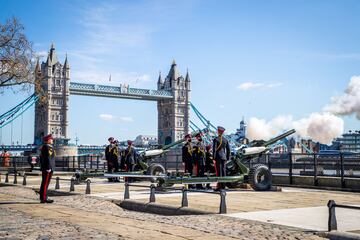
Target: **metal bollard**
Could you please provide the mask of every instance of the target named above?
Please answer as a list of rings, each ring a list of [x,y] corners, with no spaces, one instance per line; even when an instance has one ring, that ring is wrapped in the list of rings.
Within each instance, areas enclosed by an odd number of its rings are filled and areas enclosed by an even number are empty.
[[[155,186],[152,184],[150,187],[150,196],[149,201],[151,202],[155,202]]]
[[[220,190],[220,212],[218,213],[222,214],[226,214],[227,213],[226,204],[226,192],[224,190]]]
[[[27,180],[26,179],[27,177],[25,173],[24,172],[22,185],[25,186],[27,185]]]
[[[129,186],[129,185],[126,181],[124,187],[125,185],[124,198],[125,199],[130,199]]]
[[[327,205],[329,209],[329,213],[328,226],[328,230],[329,232],[333,230],[337,230],[337,222],[335,212],[335,207],[336,205],[334,200],[329,200],[328,204]]]
[[[60,178],[58,177],[56,177],[56,180],[55,189],[60,189]]]
[[[74,187],[75,183],[75,179],[73,178],[71,178],[70,185],[70,192],[75,191],[75,185]]]
[[[91,192],[90,186],[91,182],[90,178],[89,180],[88,178],[86,181],[86,189],[85,194],[90,194]]]
[[[1,178],[2,178],[2,174],[0,173],[0,184],[2,179]]]
[[[8,179],[9,174],[7,172],[5,175],[5,183],[8,183],[9,181],[9,177]]]
[[[17,184],[17,173],[15,171],[14,176],[14,178],[13,183],[16,184]]]
[[[182,193],[182,200],[181,207],[188,207],[188,202],[187,193],[187,189],[184,187],[183,186]]]

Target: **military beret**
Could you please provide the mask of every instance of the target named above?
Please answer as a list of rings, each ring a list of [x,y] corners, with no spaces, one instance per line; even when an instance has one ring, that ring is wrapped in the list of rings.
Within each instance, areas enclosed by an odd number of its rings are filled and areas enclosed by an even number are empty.
[[[186,139],[191,138],[191,134],[186,134],[184,138]]]
[[[225,128],[221,126],[218,126],[217,128],[218,132],[223,133],[225,130]]]
[[[47,135],[43,137],[43,141],[48,141],[53,139],[52,134],[48,134],[50,135]]]

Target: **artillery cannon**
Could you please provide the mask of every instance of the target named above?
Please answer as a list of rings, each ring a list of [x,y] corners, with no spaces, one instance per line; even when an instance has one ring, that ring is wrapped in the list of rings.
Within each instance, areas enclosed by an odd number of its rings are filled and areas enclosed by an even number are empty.
[[[212,176],[202,177],[173,177],[169,176],[157,179],[159,185],[169,185],[178,183],[185,184],[206,183],[221,182],[226,183],[227,187],[232,188],[238,187],[243,183],[249,183],[254,190],[260,191],[269,190],[272,185],[272,176],[270,171],[266,165],[260,164],[256,164],[249,169],[245,164],[254,159],[259,157],[270,149],[270,146],[280,140],[296,132],[293,129],[267,141],[254,141],[249,144],[249,147],[244,147],[236,149],[236,153],[226,163],[227,176],[223,177],[216,177]]]
[[[161,164],[157,163],[151,163],[151,160],[162,155],[166,153],[172,148],[183,143],[186,139],[182,139],[177,141],[170,144],[164,146],[158,149],[154,149],[146,150],[143,151],[138,153],[138,162],[137,171],[132,173],[134,173],[150,175],[164,175],[166,174],[166,170]],[[191,137],[194,137],[202,131],[196,131],[191,134]]]
[[[249,169],[245,164],[251,162],[253,159],[258,158],[269,150],[271,145],[284,138],[296,132],[292,129],[278,136],[267,141],[260,140],[256,140],[250,143],[248,147],[238,149],[236,152],[226,164],[227,176],[244,176],[243,181],[245,183],[249,183],[254,190],[270,190],[272,183],[272,176],[270,171],[266,165],[260,164],[256,164]],[[235,181],[227,183],[227,186],[230,188],[238,187],[241,181],[236,182]]]
[[[249,183],[254,190],[259,191],[269,190],[272,185],[272,176],[270,171],[266,165],[260,164],[256,164],[251,167],[247,167],[246,164],[256,158],[258,158],[269,150],[271,145],[296,132],[293,129],[267,141],[260,140],[251,142],[248,147],[239,147],[236,151],[226,163],[227,176],[222,177],[216,176],[197,177],[187,176],[172,176],[167,174],[165,168],[160,164],[155,163],[149,164],[148,162],[152,159],[165,153],[171,148],[184,142],[183,139],[163,147],[159,149],[147,150],[139,153],[139,167],[138,171],[129,173],[123,173],[105,174],[105,177],[117,177],[140,178],[147,178],[154,182],[157,182],[159,187],[164,186],[170,186],[174,184],[199,184],[219,182],[225,183],[230,188],[235,188],[244,183]],[[200,132],[193,132],[192,137],[196,136]]]

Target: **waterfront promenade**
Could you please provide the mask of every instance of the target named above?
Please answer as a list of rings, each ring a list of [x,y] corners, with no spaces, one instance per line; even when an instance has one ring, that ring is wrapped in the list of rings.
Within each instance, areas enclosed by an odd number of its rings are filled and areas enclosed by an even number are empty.
[[[21,239],[22,234],[31,232],[28,239],[38,239],[41,225],[50,227],[47,235],[54,239],[60,238],[77,239],[99,238],[108,239],[148,239],[156,237],[162,239],[228,239],[319,239],[327,229],[327,212],[326,203],[330,198],[341,204],[360,205],[360,194],[335,191],[313,190],[298,188],[282,188],[282,191],[258,192],[246,190],[227,191],[226,203],[227,207],[227,214],[219,215],[219,195],[196,193],[188,193],[189,210],[194,209],[210,213],[203,215],[179,216],[168,216],[124,210],[115,204],[123,200],[124,194],[124,183],[109,183],[104,179],[92,179],[91,188],[91,194],[85,195],[85,184],[75,185],[75,191],[69,195],[70,182],[60,181],[60,189],[53,192],[55,204],[39,204],[32,188],[37,188],[40,180],[39,176],[28,176],[26,186],[7,184],[1,184],[0,191],[0,206],[2,215],[0,219],[0,238],[11,237]],[[356,233],[360,233],[360,213],[353,210],[337,210],[338,225],[340,231]],[[165,206],[181,207],[181,193],[156,193],[156,204]],[[149,188],[140,188],[130,187],[130,201],[149,205]],[[55,190],[55,180],[50,185],[50,190]],[[147,185],[150,183],[133,183]],[[71,176],[62,176],[63,179]]]

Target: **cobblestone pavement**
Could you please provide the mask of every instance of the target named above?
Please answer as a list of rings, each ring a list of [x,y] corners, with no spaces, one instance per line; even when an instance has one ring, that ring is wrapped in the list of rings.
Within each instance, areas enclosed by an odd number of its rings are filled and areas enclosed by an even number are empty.
[[[311,233],[305,232],[299,229],[252,221],[232,218],[220,215],[176,216],[164,216],[123,210],[111,202],[83,195],[54,197],[55,204],[38,204],[37,197],[32,190],[20,187],[0,187],[0,239],[155,239],[273,239],[323,239]]]

